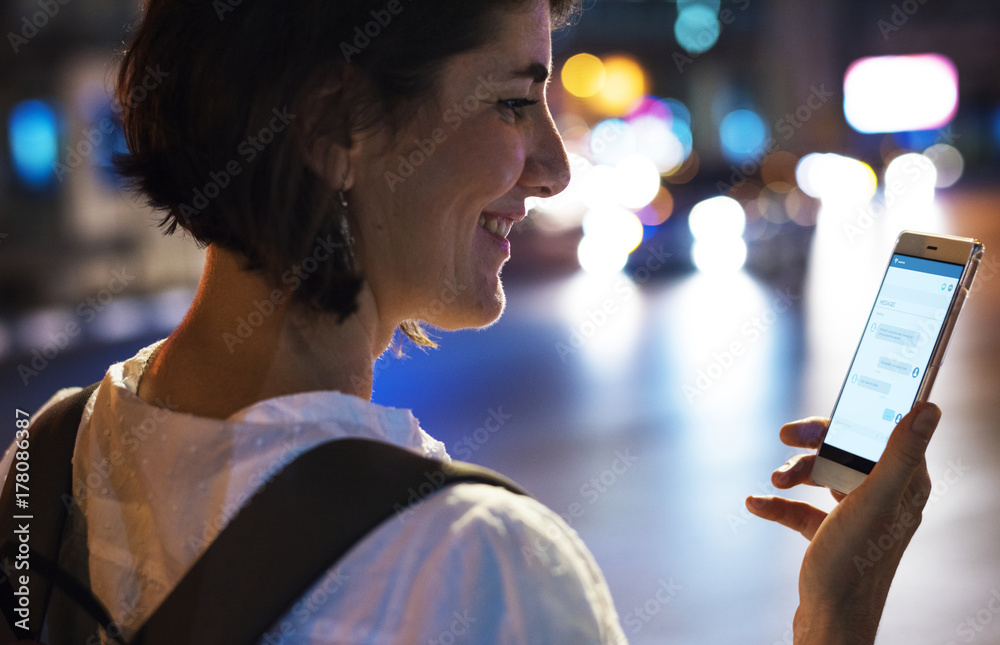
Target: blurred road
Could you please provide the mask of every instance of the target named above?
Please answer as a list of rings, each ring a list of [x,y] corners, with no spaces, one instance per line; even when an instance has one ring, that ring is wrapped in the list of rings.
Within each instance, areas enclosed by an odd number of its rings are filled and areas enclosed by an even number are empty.
[[[633,643],[791,643],[790,624],[797,602],[797,569],[807,542],[795,533],[750,517],[742,502],[747,493],[771,493],[769,474],[793,453],[777,441],[780,424],[805,415],[829,413],[860,334],[899,226],[973,236],[987,243],[986,258],[931,398],[945,411],[928,459],[936,487],[922,526],[903,562],[886,610],[879,642],[913,644],[1000,643],[1000,568],[1000,425],[992,408],[1000,393],[1000,217],[1000,193],[966,190],[939,195],[937,210],[906,221],[885,216],[852,237],[842,225],[854,215],[821,212],[806,273],[767,283],[745,274],[717,279],[702,274],[520,279],[508,281],[508,313],[489,330],[444,335],[439,351],[410,350],[406,359],[383,358],[376,364],[375,401],[413,409],[427,431],[446,442],[453,457],[485,464],[509,475],[566,518],[588,544],[606,573],[627,633]],[[0,366],[0,397],[12,420],[14,407],[34,410],[55,388],[98,380],[109,363],[128,357],[152,337],[64,352],[25,387],[12,361]],[[798,496],[830,506],[826,492],[810,490]]]

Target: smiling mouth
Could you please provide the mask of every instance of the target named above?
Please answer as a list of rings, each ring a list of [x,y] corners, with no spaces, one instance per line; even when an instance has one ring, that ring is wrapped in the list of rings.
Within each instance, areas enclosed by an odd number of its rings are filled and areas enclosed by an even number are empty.
[[[506,239],[513,225],[514,220],[505,217],[487,218],[481,215],[478,222],[478,226],[490,233]]]

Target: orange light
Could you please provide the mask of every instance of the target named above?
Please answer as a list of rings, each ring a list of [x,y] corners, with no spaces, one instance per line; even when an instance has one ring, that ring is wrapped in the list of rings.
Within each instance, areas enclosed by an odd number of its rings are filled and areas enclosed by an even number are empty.
[[[590,97],[597,93],[605,86],[607,75],[604,63],[597,57],[586,53],[582,53],[573,56],[564,63],[561,73],[561,78],[563,85],[570,94],[581,98]]]
[[[596,108],[605,113],[612,116],[622,116],[628,113],[631,106],[646,93],[646,75],[642,67],[634,59],[623,56],[612,56],[607,58],[603,62],[606,73],[606,79],[602,87],[591,99]]]
[[[644,225],[653,226],[661,224],[669,218],[673,212],[674,204],[673,197],[667,189],[661,186],[652,202],[647,206],[637,212],[636,214]]]

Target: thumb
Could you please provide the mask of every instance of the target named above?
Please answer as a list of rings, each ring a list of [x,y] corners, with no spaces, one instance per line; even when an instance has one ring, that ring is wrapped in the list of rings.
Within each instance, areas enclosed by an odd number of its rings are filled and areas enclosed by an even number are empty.
[[[890,436],[886,449],[869,476],[873,481],[869,488],[876,497],[887,496],[886,502],[897,500],[909,484],[914,472],[923,465],[926,448],[941,416],[941,412],[933,403],[923,403],[913,408],[897,425]]]

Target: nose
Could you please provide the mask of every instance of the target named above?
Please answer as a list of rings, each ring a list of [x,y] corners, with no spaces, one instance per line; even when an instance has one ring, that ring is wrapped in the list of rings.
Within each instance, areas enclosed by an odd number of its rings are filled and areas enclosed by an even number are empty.
[[[538,197],[550,197],[561,192],[568,186],[570,179],[570,168],[567,154],[560,135],[550,114],[546,111],[546,118],[533,129],[530,145],[521,179],[522,184],[530,189],[530,195]]]

